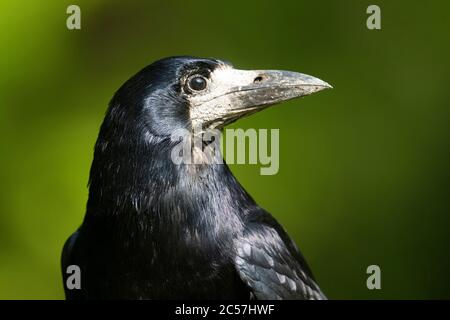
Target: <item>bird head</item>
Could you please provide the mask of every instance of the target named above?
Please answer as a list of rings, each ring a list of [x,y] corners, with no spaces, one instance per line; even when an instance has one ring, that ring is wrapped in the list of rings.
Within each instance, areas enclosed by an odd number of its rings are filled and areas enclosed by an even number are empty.
[[[184,164],[222,164],[220,153],[213,153],[212,163],[207,155],[196,145],[196,141],[209,145],[208,141],[216,141],[216,133],[226,125],[238,119],[280,102],[310,94],[331,87],[326,83],[314,77],[299,73],[284,71],[260,70],[237,70],[229,63],[219,60],[188,57],[172,57],[157,61],[141,70],[122,85],[111,100],[99,133],[95,148],[90,174],[90,193],[88,207],[95,211],[98,206],[107,206],[111,201],[116,202],[127,197],[138,198],[144,195],[143,190],[147,190],[150,181],[158,185],[165,186],[179,179],[184,168],[191,177],[200,172],[206,175],[211,171],[202,171],[206,168],[213,170],[227,170],[226,166],[178,165],[178,155],[186,156],[192,150],[193,161],[180,162]],[[203,134],[209,129],[213,131],[214,139],[202,142]],[[190,141],[192,137],[196,138],[192,149],[178,153],[178,146],[191,148]],[[187,143],[182,143],[174,138],[174,134],[181,131]],[[105,200],[107,204],[98,204]]]
[[[241,118],[257,112],[269,106],[291,99],[305,96],[332,87],[318,78],[296,72],[272,70],[242,70],[236,69],[229,63],[221,60],[186,57],[172,57],[160,60],[150,65],[142,70],[123,85],[116,94],[112,104],[133,108],[133,114],[145,121],[145,129],[154,135],[161,136],[169,135],[176,130],[181,129],[200,132],[209,129],[221,129],[225,126]]]

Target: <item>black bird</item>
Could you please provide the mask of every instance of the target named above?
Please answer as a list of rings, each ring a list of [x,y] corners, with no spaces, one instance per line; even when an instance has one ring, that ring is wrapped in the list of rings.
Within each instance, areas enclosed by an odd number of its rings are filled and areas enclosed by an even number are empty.
[[[196,127],[202,130],[223,128],[228,123],[282,101],[304,96],[331,87],[326,83],[314,77],[294,72],[262,70],[248,71],[234,69],[230,63],[219,60],[188,57],[173,57],[160,60],[146,67],[122,85],[111,100],[96,143],[89,181],[89,195],[85,217],[81,227],[66,241],[62,256],[62,271],[67,299],[325,299],[300,251],[284,230],[270,214],[257,205],[232,174],[227,165],[213,161],[201,164],[175,163],[171,156],[173,148],[182,142],[170,138],[178,129],[193,132]],[[81,269],[81,289],[66,288],[67,268],[75,264]]]

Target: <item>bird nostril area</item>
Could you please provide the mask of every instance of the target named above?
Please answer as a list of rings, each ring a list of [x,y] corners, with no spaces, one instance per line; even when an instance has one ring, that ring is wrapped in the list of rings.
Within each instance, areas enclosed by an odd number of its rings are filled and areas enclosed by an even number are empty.
[[[264,76],[260,75],[256,77],[255,76],[254,83],[258,83],[263,81],[264,80]]]

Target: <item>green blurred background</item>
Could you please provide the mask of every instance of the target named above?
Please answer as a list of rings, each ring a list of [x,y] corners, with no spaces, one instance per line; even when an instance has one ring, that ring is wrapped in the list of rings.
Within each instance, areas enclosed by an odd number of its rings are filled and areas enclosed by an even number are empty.
[[[449,87],[450,1],[427,2],[395,1],[139,1],[3,1],[0,6],[0,299],[60,299],[64,296],[59,266],[60,251],[65,240],[81,224],[87,198],[87,181],[94,143],[109,99],[122,83],[141,68],[161,57],[184,54],[225,59],[244,69],[287,69],[314,75],[332,84],[335,89],[269,109],[232,125],[243,128],[280,128],[280,172],[274,176],[260,176],[258,166],[231,166],[237,177],[258,202],[275,216],[295,239],[309,261],[324,292],[332,299],[450,298],[449,211],[450,174],[449,167],[450,102]],[[382,290],[369,291],[366,287],[366,267],[372,264],[380,265],[382,272]],[[74,3],[82,7],[81,30],[69,31],[66,27],[66,7]],[[382,30],[368,30],[366,9],[371,3],[381,6]]]

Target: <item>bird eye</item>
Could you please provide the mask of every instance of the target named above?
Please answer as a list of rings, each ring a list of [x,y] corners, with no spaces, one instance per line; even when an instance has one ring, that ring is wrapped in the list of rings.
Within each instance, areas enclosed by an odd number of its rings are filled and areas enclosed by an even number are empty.
[[[188,83],[189,88],[195,91],[201,91],[205,89],[207,85],[207,83],[206,79],[202,76],[195,76],[191,78]]]

